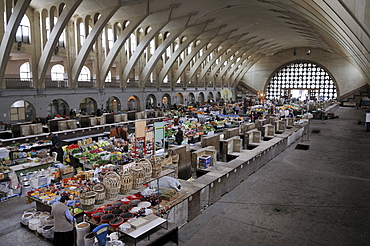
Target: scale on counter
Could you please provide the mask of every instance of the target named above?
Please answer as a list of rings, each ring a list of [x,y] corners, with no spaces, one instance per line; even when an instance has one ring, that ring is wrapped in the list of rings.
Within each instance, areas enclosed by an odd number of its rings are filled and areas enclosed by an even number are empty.
[[[93,233],[98,240],[98,246],[105,246],[106,244],[107,237],[108,233],[109,224],[104,224],[97,226],[93,231]]]

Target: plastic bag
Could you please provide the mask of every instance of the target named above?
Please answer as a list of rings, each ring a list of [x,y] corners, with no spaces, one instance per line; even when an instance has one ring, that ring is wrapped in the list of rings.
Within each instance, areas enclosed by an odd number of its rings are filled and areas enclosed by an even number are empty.
[[[172,177],[168,176],[165,176],[160,178],[159,177],[159,181],[154,181],[150,183],[150,187],[156,190],[158,189],[158,182],[160,188],[169,188],[177,190],[175,191],[180,191],[182,188],[181,183],[176,179]]]

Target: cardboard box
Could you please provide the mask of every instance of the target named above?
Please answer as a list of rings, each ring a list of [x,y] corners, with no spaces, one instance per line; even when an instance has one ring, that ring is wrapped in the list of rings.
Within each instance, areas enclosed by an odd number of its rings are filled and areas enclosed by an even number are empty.
[[[135,229],[136,229],[142,226],[147,223],[149,222],[145,219],[146,218],[140,217],[136,219],[130,223],[132,228]]]
[[[60,171],[62,175],[68,174],[73,172],[74,170],[72,166],[65,166],[62,168],[60,168]]]

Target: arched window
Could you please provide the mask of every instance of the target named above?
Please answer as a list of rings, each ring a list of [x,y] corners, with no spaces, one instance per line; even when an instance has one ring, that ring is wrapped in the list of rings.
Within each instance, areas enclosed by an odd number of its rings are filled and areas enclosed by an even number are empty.
[[[24,15],[16,32],[16,34],[15,41],[18,42],[30,43],[30,22],[27,16],[25,15]]]
[[[90,81],[91,76],[89,68],[88,68],[85,66],[83,66],[80,73],[78,80],[79,81]]]
[[[136,39],[136,38],[135,34],[132,33],[130,37],[130,48],[131,50],[130,51],[132,55],[136,49],[137,44]]]
[[[28,102],[23,100],[20,100],[15,102],[11,105],[9,114],[11,123],[12,122],[31,121],[35,119],[36,112],[34,106]]]
[[[113,30],[111,27],[107,29],[107,34],[108,46],[109,50],[113,47],[114,41],[114,35]]]
[[[50,18],[48,17],[46,17],[45,22],[45,27],[47,40],[49,40],[51,31],[52,31],[51,28]],[[57,19],[58,18],[54,17],[54,23],[56,23]]]
[[[150,55],[153,55],[155,50],[155,39],[153,38],[150,42]]]
[[[85,40],[85,26],[83,22],[80,22],[79,24],[80,40],[79,38],[80,42],[80,45],[84,45],[83,44]]]
[[[30,63],[28,62],[23,63],[20,67],[20,79],[23,81],[30,81],[32,77],[32,74],[30,68]]]
[[[64,67],[62,65],[58,64],[56,65],[54,65],[51,69],[51,77],[52,81],[63,81],[64,79]]]
[[[337,95],[336,85],[331,77],[325,69],[314,63],[301,62],[297,62],[287,65],[276,72],[269,82],[266,89],[266,98],[272,99],[281,97],[288,98],[292,97],[293,98],[303,100],[323,100],[336,99]]]

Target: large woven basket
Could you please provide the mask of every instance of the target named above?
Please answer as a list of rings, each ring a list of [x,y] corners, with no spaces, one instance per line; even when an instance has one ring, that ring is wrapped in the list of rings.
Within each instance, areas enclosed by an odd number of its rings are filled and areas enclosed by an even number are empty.
[[[135,188],[139,188],[143,183],[144,185],[145,179],[145,172],[142,164],[136,163],[131,168],[133,180],[133,184],[132,188],[137,189]]]
[[[103,179],[103,183],[106,189],[106,199],[109,200],[115,200],[120,190],[120,184],[121,186],[120,177],[117,173],[111,171],[111,172],[106,173]]]
[[[83,210],[92,210],[95,204],[95,200],[97,193],[94,191],[87,191],[89,192],[81,193],[80,196],[80,200],[81,206]]]
[[[95,184],[92,188],[92,190],[96,192],[97,194],[95,199],[95,203],[96,205],[103,204],[105,199],[106,190],[104,184],[100,183]]]
[[[154,156],[152,156],[150,160],[151,161],[152,169],[152,173],[151,177],[154,178],[158,178],[160,175],[162,171],[162,164],[163,160]]]
[[[129,168],[127,168],[122,171],[120,175],[121,177],[121,185],[120,192],[121,194],[125,194],[127,193],[132,189],[133,185],[133,179],[131,171]]]
[[[152,175],[152,165],[150,161],[151,160],[149,160],[145,158],[138,160],[138,163],[142,165],[145,173],[145,178],[144,182],[148,182]]]

